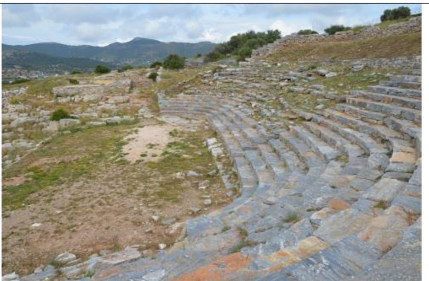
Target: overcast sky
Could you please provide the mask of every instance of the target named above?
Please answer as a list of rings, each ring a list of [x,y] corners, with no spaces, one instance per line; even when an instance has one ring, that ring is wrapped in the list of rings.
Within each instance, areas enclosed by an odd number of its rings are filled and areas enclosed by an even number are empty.
[[[203,5],[198,4],[2,4],[2,37],[3,43],[16,45],[43,42],[56,42],[74,45],[86,44],[103,46],[113,42],[125,42],[137,37],[143,37],[165,41],[188,42],[211,41],[216,43],[226,41],[231,35],[249,30],[262,31],[270,29],[279,29],[285,35],[309,28],[321,32],[328,26],[332,24],[342,24],[350,26],[361,24],[376,23],[384,10],[401,6],[400,4],[220,4]],[[421,4],[401,4],[409,7],[413,13],[421,13]]]

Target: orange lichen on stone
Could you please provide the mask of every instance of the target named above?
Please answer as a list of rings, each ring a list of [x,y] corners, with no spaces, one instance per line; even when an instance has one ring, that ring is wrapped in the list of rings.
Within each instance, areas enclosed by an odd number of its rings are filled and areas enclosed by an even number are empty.
[[[344,210],[350,208],[351,204],[350,204],[347,202],[338,198],[332,198],[328,203],[328,205],[331,209],[336,210]]]
[[[275,263],[275,265],[267,269],[270,272],[274,272],[279,270],[287,266],[297,263],[302,260],[314,254],[319,252],[329,246],[329,244],[325,242],[314,236],[310,236],[298,242],[298,245],[294,246],[287,247],[268,256],[265,259],[270,262]]]
[[[227,276],[242,269],[245,269],[252,261],[252,259],[239,253],[235,253],[219,259],[205,266],[199,268],[194,271],[190,272],[175,279],[175,281],[215,281],[228,280]]]

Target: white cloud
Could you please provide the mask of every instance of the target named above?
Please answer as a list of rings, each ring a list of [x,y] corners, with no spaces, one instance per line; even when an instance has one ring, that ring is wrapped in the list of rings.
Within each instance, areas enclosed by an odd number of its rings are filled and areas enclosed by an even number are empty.
[[[342,24],[350,26],[358,24],[375,23],[384,9],[397,7],[402,4],[247,4],[131,4],[47,4],[25,5],[10,4],[3,6],[3,40],[9,44],[16,44],[55,41],[67,44],[91,44],[96,45],[105,44],[136,37],[144,37],[168,42],[175,41],[190,42],[205,41],[220,42],[228,40],[230,36],[251,30],[262,31],[269,29],[279,29],[285,35],[296,32],[301,29],[310,28],[320,32],[332,24]],[[421,11],[421,5],[409,5],[413,11]]]

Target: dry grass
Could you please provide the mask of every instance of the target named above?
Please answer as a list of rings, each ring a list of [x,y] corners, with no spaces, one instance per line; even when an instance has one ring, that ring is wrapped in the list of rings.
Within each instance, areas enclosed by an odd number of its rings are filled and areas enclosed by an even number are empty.
[[[359,40],[347,40],[309,43],[292,45],[284,47],[269,56],[268,59],[275,61],[295,61],[304,60],[308,61],[315,60],[325,60],[329,59],[334,60],[350,60],[366,58],[390,58],[410,56],[421,55],[421,32],[397,35],[393,35],[384,37]]]

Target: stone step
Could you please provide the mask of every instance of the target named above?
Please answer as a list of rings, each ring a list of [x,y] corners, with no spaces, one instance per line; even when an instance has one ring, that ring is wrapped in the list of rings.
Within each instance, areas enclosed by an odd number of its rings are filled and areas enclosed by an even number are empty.
[[[409,89],[421,89],[421,83],[419,82],[415,82],[397,81],[381,81],[380,84],[380,86],[393,87],[399,87]]]
[[[421,69],[404,69],[402,72],[403,75],[410,75],[421,76],[422,74],[422,73]]]
[[[283,142],[278,139],[270,139],[269,142],[271,146],[276,152],[286,165],[288,170],[292,172],[298,172],[302,174],[304,174],[305,173],[306,165],[297,157],[295,153],[288,149],[283,143]]]
[[[421,218],[408,228],[399,244],[397,245],[380,259],[365,267],[362,272],[355,275],[352,280],[360,281],[373,280],[390,280],[394,281],[411,280],[422,280],[422,241]]]
[[[308,169],[315,167],[324,167],[326,162],[316,155],[307,144],[299,139],[295,138],[289,131],[284,131],[280,134],[280,138],[291,150],[295,152],[298,157],[307,165]]]
[[[421,124],[421,111],[413,109],[382,103],[360,98],[351,98],[347,98],[347,103],[353,105],[364,108],[371,111],[386,113],[390,115]]]
[[[302,140],[315,152],[322,158],[327,162],[334,159],[338,158],[342,154],[336,149],[335,149],[324,141],[313,134],[304,128],[296,126],[291,127],[291,132]]]
[[[391,138],[398,138],[398,139],[402,138],[402,135],[396,131],[389,128],[383,125],[370,124],[355,118],[343,113],[329,109],[328,108],[325,112],[327,116],[331,119],[340,123],[346,126],[350,127],[359,131],[370,135],[375,138],[377,138],[383,141],[387,141]]]
[[[421,100],[422,94],[421,90],[409,89],[404,89],[395,87],[377,86],[369,86],[367,90],[375,93],[384,94],[392,96],[401,96],[405,97],[420,98]]]
[[[382,145],[378,143],[367,134],[354,130],[343,125],[337,122],[327,119],[323,117],[313,118],[313,121],[321,125],[325,126],[329,128],[333,131],[338,133],[338,134],[361,147],[368,155],[375,154],[388,154],[389,151]]]
[[[384,120],[386,125],[397,131],[407,135],[413,138],[417,138],[417,137],[421,136],[421,127],[416,125],[414,122],[401,119],[398,119],[393,117],[389,117]]]
[[[278,156],[276,153],[269,144],[262,144],[258,145],[259,150],[261,153],[262,157],[272,170],[275,176],[276,182],[281,183],[285,182],[287,178],[287,169],[283,162]]]
[[[286,267],[280,271],[266,276],[257,280],[272,281],[288,280],[301,281],[317,280],[336,281],[348,280],[353,276],[361,273],[363,269],[373,264],[380,258],[382,254],[379,250],[369,243],[367,243],[354,236],[351,236],[337,242],[319,252],[301,261],[294,265]]]
[[[357,117],[357,118],[361,118],[367,122],[379,124],[383,122],[383,121],[387,116],[388,115],[376,112],[364,110],[360,108],[347,104],[339,104],[335,106],[335,109],[339,111],[351,114]]]
[[[352,96],[355,97],[359,97],[380,102],[399,105],[400,106],[417,109],[422,109],[422,103],[420,99],[396,96],[381,94],[363,91],[352,91]]]
[[[349,158],[358,157],[364,155],[365,153],[360,147],[352,143],[338,134],[326,127],[318,125],[312,122],[304,122],[303,125],[306,128],[318,137],[319,137],[325,141],[329,144],[334,146],[348,155]]]
[[[390,80],[396,82],[403,82],[401,81],[408,82],[415,82],[419,83],[423,82],[421,80],[422,77],[419,75],[392,75],[394,76],[390,76]]]

